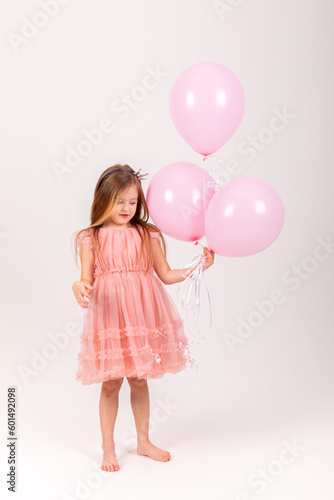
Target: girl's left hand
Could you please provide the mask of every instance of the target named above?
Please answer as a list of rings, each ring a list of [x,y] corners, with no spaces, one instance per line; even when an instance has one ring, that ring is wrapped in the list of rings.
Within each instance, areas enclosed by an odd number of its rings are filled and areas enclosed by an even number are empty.
[[[214,261],[214,255],[215,255],[213,251],[211,251],[206,247],[204,247],[204,254],[207,258],[207,260],[205,262],[205,269],[206,271],[209,267],[213,265]]]

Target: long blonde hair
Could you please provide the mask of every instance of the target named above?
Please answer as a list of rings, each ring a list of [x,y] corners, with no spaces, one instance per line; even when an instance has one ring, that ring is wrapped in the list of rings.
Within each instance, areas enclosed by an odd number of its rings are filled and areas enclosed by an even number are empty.
[[[143,248],[145,248],[148,256],[145,276],[153,263],[153,256],[151,242],[150,229],[158,232],[162,245],[163,256],[166,258],[167,249],[165,240],[160,230],[153,224],[147,222],[149,218],[149,213],[141,183],[137,176],[132,174],[135,172],[128,164],[117,164],[106,169],[100,176],[96,185],[90,213],[90,217],[91,221],[89,226],[79,231],[76,237],[72,236],[74,248],[75,261],[78,268],[78,259],[77,240],[82,231],[85,231],[91,228],[93,244],[102,270],[107,268],[101,252],[98,237],[99,230],[102,225],[115,210],[117,206],[117,202],[123,191],[128,189],[132,185],[136,186],[138,193],[138,200],[135,214],[130,222],[137,230],[140,236],[142,243],[138,261],[143,255]],[[104,176],[116,170],[123,170],[107,177]],[[140,232],[139,228],[143,229]]]

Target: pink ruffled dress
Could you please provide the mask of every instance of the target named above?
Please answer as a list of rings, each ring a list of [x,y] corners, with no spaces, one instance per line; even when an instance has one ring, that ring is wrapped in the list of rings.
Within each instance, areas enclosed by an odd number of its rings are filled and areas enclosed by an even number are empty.
[[[189,365],[189,351],[188,340],[184,331],[184,324],[173,301],[151,266],[148,273],[144,275],[145,266],[135,263],[142,243],[137,228],[133,226],[125,229],[100,228],[98,235],[101,250],[107,269],[102,270],[93,245],[90,228],[79,235],[78,246],[82,243],[91,251],[95,253],[93,290],[88,306],[85,310],[80,352],[78,356],[78,370],[74,377],[84,385],[106,381],[121,377],[160,378],[166,373],[177,373]],[[157,238],[159,233],[151,232],[151,238]],[[145,253],[145,264],[148,255]]]

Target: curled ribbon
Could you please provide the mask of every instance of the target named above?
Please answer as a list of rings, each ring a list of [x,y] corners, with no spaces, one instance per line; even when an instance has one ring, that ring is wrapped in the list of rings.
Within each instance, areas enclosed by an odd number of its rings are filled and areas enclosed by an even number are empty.
[[[190,347],[194,343],[202,343],[205,337],[211,331],[212,318],[210,294],[204,279],[205,262],[207,258],[204,253],[195,257],[192,262],[184,267],[189,269],[182,275],[186,278],[180,286],[177,292],[177,299],[185,310],[189,331],[193,337],[199,336],[199,341],[190,343]],[[200,334],[200,330],[198,326],[198,319],[200,311],[200,296],[202,281],[207,294],[209,306],[209,324],[208,331],[203,335]],[[194,245],[200,244],[204,248],[197,240]]]
[[[183,351],[183,356],[186,360],[186,367],[190,367],[195,369],[197,372],[199,368],[196,362],[192,357],[189,349],[192,344],[189,344],[184,346],[182,342],[181,341],[177,344]],[[156,363],[161,363],[161,357],[159,353],[153,351],[152,346],[151,349],[151,353],[154,358]],[[168,339],[168,337],[157,330],[151,330],[158,333]],[[148,375],[147,379],[151,378]]]
[[[212,167],[211,166],[211,171],[218,176],[218,180],[216,181],[209,181],[206,186],[214,187],[215,189],[216,190],[220,188],[222,184],[219,176],[222,163],[222,158],[218,155],[209,155],[203,157],[203,161],[205,161],[209,158],[217,158],[218,160],[218,164],[217,164]]]

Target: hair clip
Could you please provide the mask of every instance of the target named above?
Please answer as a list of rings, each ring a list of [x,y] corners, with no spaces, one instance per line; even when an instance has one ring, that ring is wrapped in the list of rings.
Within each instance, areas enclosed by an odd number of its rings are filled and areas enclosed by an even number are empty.
[[[146,180],[149,175],[149,173],[141,174],[140,173],[142,169],[141,168],[136,172],[133,174],[136,175],[139,180]]]

